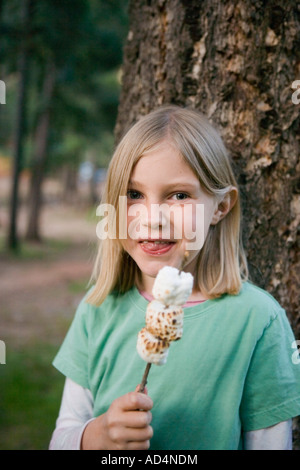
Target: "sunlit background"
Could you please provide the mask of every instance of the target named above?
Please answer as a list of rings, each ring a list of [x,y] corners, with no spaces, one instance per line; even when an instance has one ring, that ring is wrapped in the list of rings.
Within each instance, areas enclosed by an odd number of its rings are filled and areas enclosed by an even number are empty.
[[[107,168],[114,146],[114,129],[117,113],[122,74],[121,69],[123,44],[128,31],[127,0],[5,0],[0,2],[0,78],[6,85],[6,104],[0,104],[0,338],[5,345],[5,357],[0,365],[0,449],[47,449],[58,413],[64,379],[50,364],[62,341],[69,326],[77,305],[87,288],[97,244],[95,211],[100,200]]]

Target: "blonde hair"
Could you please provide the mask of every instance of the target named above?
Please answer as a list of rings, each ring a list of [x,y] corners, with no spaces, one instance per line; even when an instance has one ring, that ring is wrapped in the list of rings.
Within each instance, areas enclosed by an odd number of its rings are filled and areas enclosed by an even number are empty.
[[[116,220],[119,221],[119,196],[126,196],[130,177],[133,169],[139,159],[166,138],[172,142],[197,176],[202,186],[210,194],[222,199],[232,186],[238,187],[232,170],[228,154],[220,136],[204,115],[195,110],[169,105],[161,107],[140,119],[125,135],[117,146],[109,166],[106,185],[101,202],[113,205],[116,209]],[[234,206],[226,216],[215,225],[210,226],[207,237],[198,257],[195,281],[203,294],[208,298],[216,298],[226,293],[237,294],[248,275],[247,263],[241,241],[240,224],[240,202],[238,197]],[[114,290],[124,293],[135,285],[139,269],[133,259],[127,255],[120,240],[108,238],[101,240],[91,280],[95,285],[86,301],[99,306],[108,294]]]

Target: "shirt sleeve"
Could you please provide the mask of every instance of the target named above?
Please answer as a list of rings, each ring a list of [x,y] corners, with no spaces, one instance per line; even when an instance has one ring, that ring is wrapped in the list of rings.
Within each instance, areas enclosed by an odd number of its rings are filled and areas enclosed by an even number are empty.
[[[80,303],[76,311],[74,318],[65,338],[53,362],[53,364],[60,372],[85,388],[89,388],[88,367],[88,313],[91,306],[85,302],[86,295]]]
[[[93,420],[93,400],[91,392],[71,380],[67,378],[65,384],[58,419],[57,417],[56,426],[51,439],[49,447],[49,450],[80,450],[81,446],[81,441],[83,433],[88,423]]]
[[[243,432],[266,428],[300,415],[300,361],[293,361],[293,346],[295,339],[284,310],[280,309],[264,330],[255,347],[245,381],[240,411]]]
[[[253,431],[246,432],[244,438],[244,446],[245,450],[292,450],[292,419],[282,422],[270,427]]]

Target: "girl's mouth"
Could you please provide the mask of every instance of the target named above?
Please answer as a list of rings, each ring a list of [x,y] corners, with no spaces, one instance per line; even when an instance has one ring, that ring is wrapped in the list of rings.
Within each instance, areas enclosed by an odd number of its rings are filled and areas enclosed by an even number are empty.
[[[162,240],[143,240],[145,241],[140,241],[139,244],[141,248],[145,253],[153,255],[161,255],[167,253],[175,244],[175,242]]]

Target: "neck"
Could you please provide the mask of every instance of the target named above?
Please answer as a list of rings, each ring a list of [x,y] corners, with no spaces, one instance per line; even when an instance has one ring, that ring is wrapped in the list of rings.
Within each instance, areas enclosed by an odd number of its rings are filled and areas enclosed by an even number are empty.
[[[137,284],[136,285],[138,289],[140,292],[144,292],[150,296],[153,296],[152,291],[155,279],[155,278],[150,277],[146,276],[142,276],[137,280]],[[188,299],[188,301],[198,301],[207,300],[207,297],[204,296],[199,289],[198,286],[194,286],[191,294]]]

